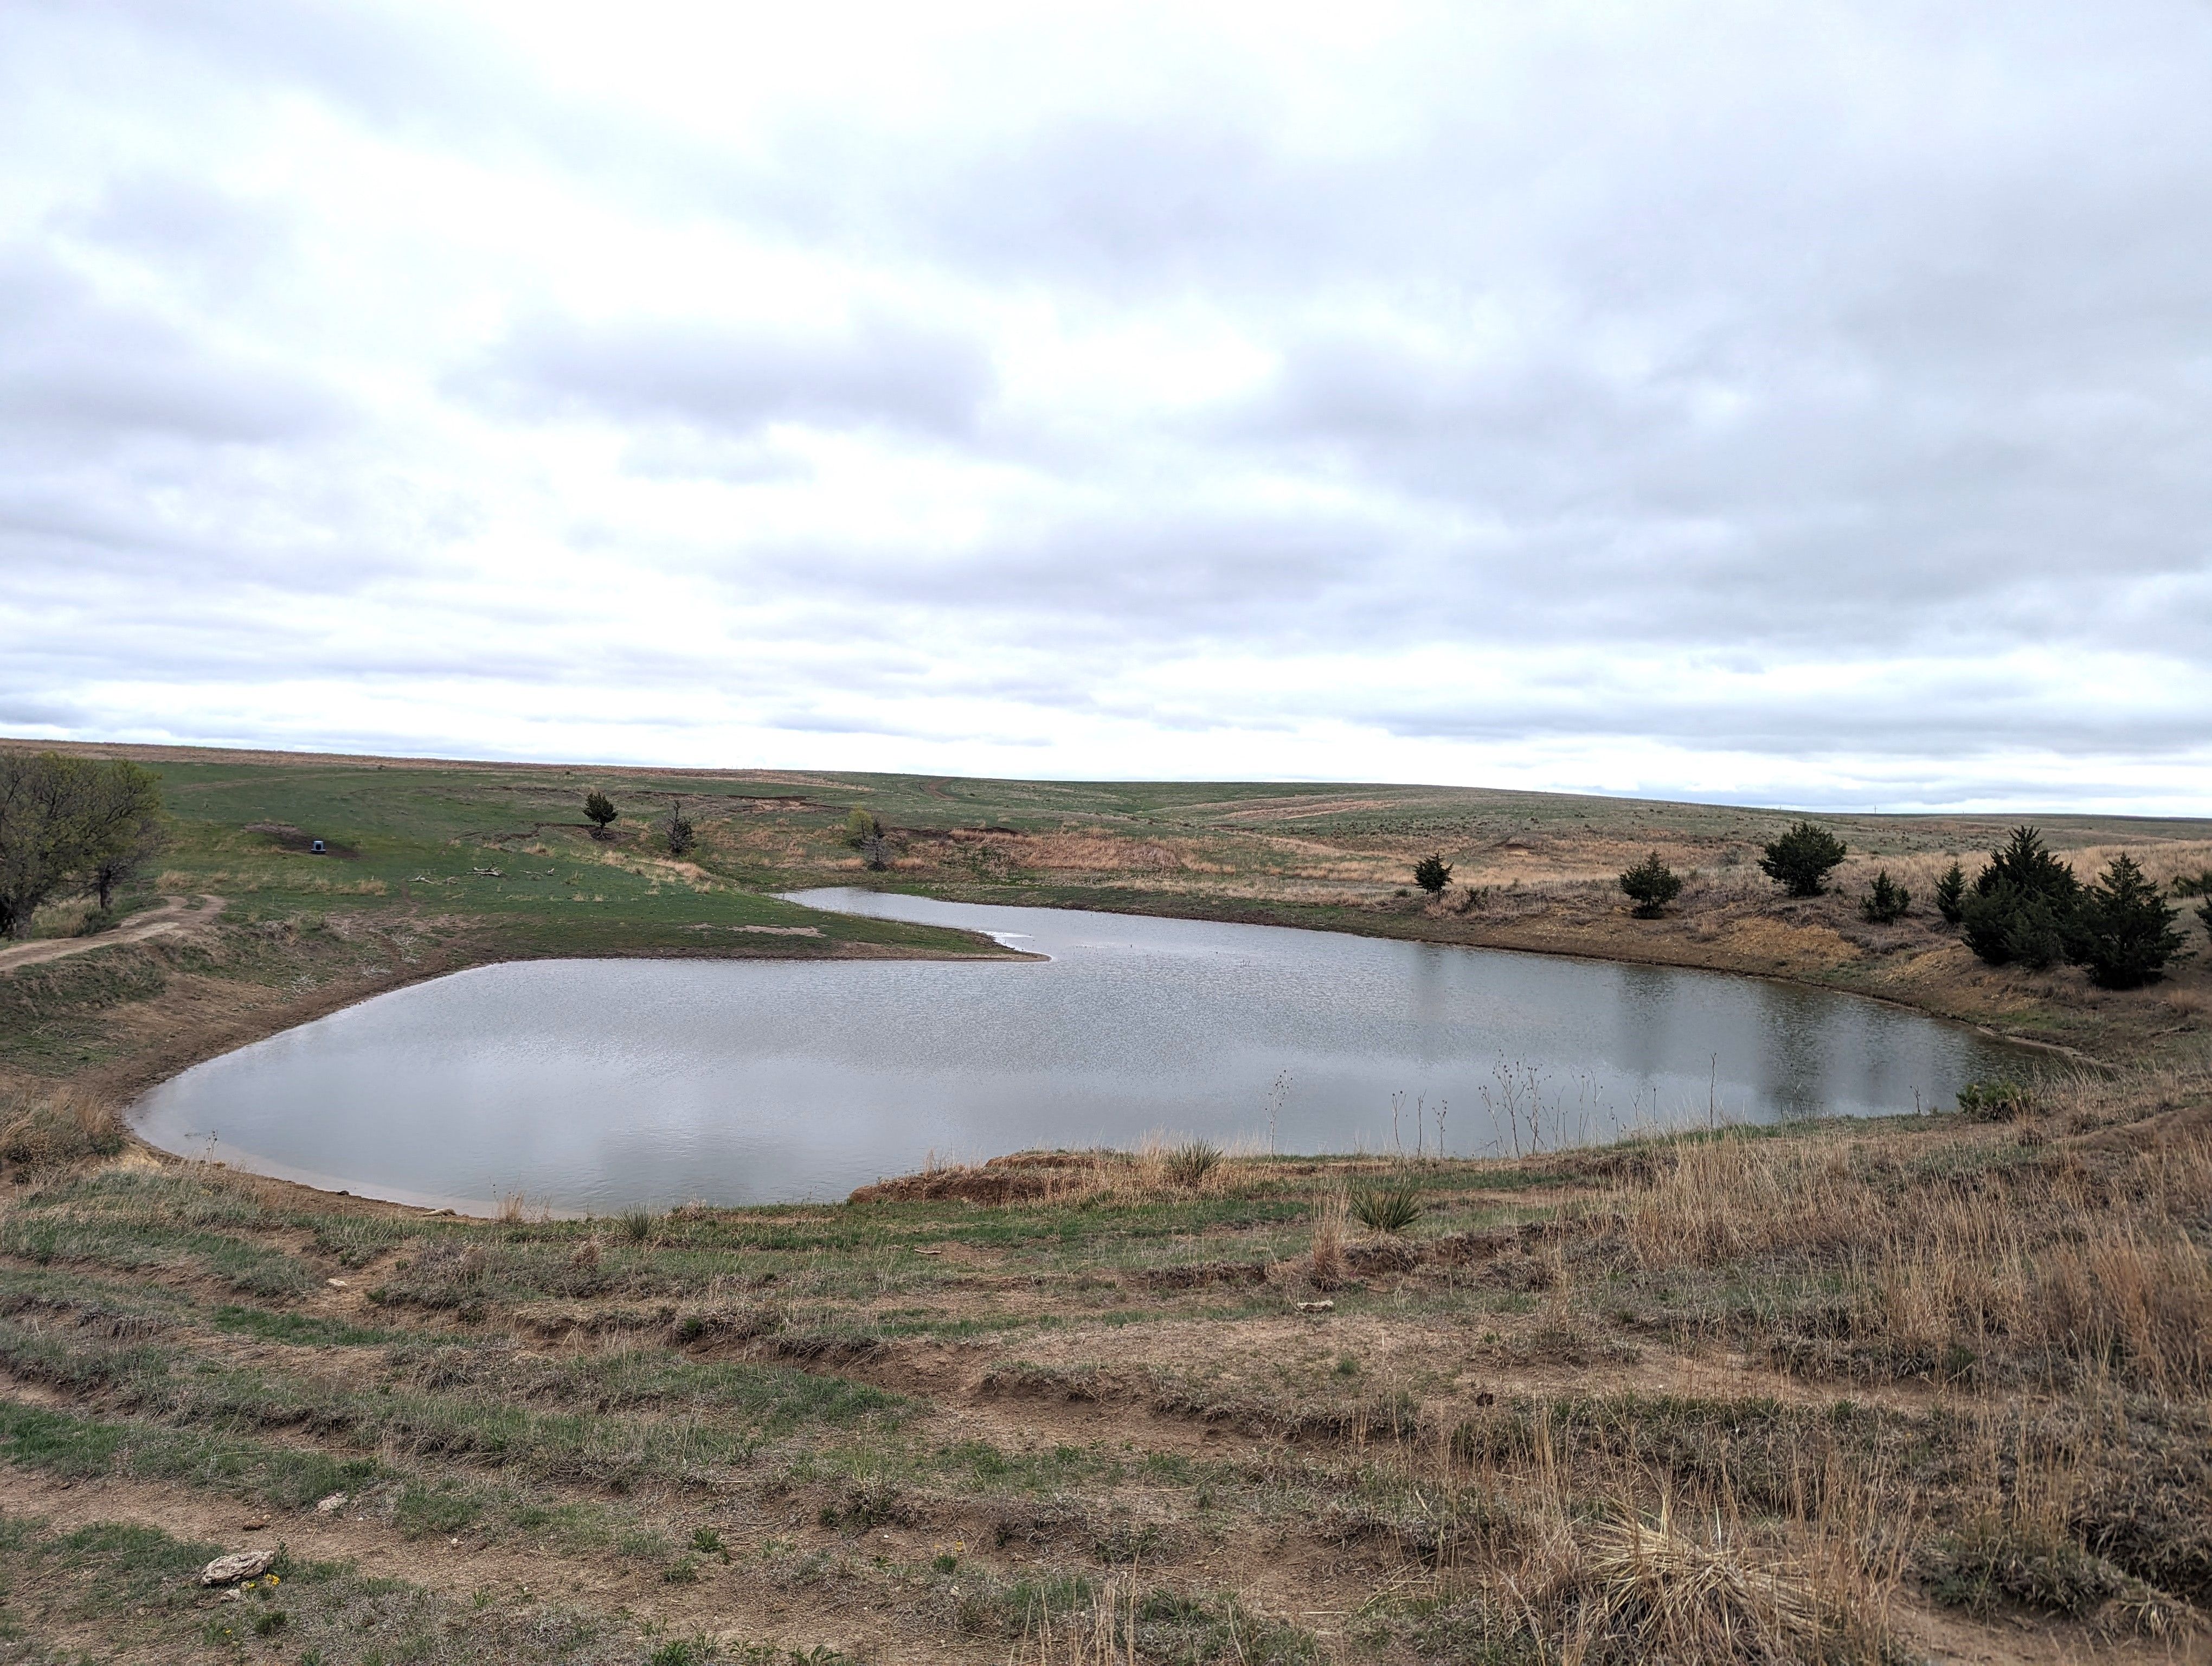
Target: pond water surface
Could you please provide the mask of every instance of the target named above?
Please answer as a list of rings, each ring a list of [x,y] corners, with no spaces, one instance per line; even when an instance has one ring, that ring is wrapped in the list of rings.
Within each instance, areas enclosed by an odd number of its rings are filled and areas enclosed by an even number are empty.
[[[1855,997],[1724,975],[1203,921],[951,903],[856,890],[800,893],[812,905],[988,931],[1045,962],[543,960],[478,968],[386,994],[197,1067],[154,1091],[141,1105],[140,1131],[161,1147],[369,1195],[477,1208],[513,1192],[558,1210],[836,1198],[878,1177],[1034,1146],[1130,1146],[1159,1131],[1297,1152],[1425,1150],[1480,1155],[1711,1120],[1895,1112],[1945,1104],[1967,1080],[2018,1071],[2017,1054],[1971,1030]]]

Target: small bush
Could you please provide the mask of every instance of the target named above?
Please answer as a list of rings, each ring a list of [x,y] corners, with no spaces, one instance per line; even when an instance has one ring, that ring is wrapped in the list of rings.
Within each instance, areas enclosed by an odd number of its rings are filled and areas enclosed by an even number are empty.
[[[860,854],[866,867],[872,871],[883,871],[890,866],[888,834],[882,823],[872,812],[856,807],[849,813],[844,831],[844,842]]]
[[[1879,871],[1867,895],[1861,902],[1862,916],[1869,921],[1875,923],[1892,923],[1903,917],[1909,909],[1911,896],[1909,891],[1891,880],[1885,868]]]
[[[1425,1213],[1417,1182],[1404,1177],[1352,1189],[1347,1201],[1352,1214],[1371,1231],[1396,1235],[1408,1230]]]
[[[593,824],[592,837],[605,840],[609,824],[617,818],[619,813],[612,802],[604,792],[594,789],[586,795],[583,809],[586,818]]]
[[[1220,1161],[1223,1154],[1219,1146],[1204,1139],[1196,1139],[1179,1145],[1169,1150],[1162,1159],[1164,1171],[1173,1183],[1189,1189],[1198,1188]]]
[[[1667,906],[1674,901],[1683,888],[1683,879],[1670,870],[1655,850],[1643,861],[1619,875],[1619,888],[1637,904],[1632,912],[1639,918],[1661,918]]]
[[[653,1236],[659,1218],[652,1211],[641,1207],[623,1211],[616,1217],[616,1224],[622,1235],[632,1243],[641,1244],[648,1243]]]
[[[1419,860],[1415,866],[1413,877],[1419,886],[1431,896],[1440,895],[1449,882],[1452,867],[1442,860],[1440,854],[1432,854]]]
[[[1960,1089],[1955,1098],[1958,1110],[1971,1119],[1982,1122],[2008,1122],[2032,1115],[2032,1101],[2027,1090],[2015,1083],[2002,1080],[1990,1083],[1972,1082]]]
[[[1784,886],[1789,896],[1802,897],[1821,895],[1826,874],[1844,860],[1848,848],[1826,830],[1808,821],[1799,821],[1779,837],[1765,845],[1759,866],[1768,877]]]

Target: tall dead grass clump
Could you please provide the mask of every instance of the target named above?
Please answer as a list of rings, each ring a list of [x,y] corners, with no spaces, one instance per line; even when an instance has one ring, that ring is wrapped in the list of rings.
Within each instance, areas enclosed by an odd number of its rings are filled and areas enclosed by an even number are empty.
[[[1882,1661],[1893,1653],[1887,1630],[1888,1590],[1895,1583],[1894,1570],[1867,1565],[1863,1558],[1811,1555],[1753,1540],[1725,1510],[1692,1513],[1664,1493],[1651,1513],[1614,1505],[1594,1521],[1553,1510],[1528,1539],[1517,1565],[1498,1574],[1489,1596],[1533,1634],[1542,1657],[1568,1662],[1674,1661],[1778,1666],[1783,1663]]]
[[[2154,1235],[2124,1219],[2101,1223],[2081,1245],[2057,1245],[2040,1259],[2030,1312],[2045,1346],[2091,1368],[2109,1367],[2142,1385],[2171,1395],[2212,1390],[2212,1262],[2179,1225]]]
[[[1161,1162],[1166,1177],[1174,1185],[1185,1189],[1197,1189],[1222,1160],[1223,1152],[1219,1146],[1201,1137],[1182,1142],[1170,1148],[1164,1155]]]
[[[1614,1192],[1604,1206],[1621,1223],[1632,1256],[1646,1269],[1686,1264],[1716,1265],[1778,1248],[1867,1240],[1878,1205],[1853,1172],[1851,1142],[1779,1142],[1726,1137],[1670,1141],[1650,1177]]]
[[[107,1097],[82,1087],[64,1086],[38,1093],[15,1092],[0,1103],[0,1158],[21,1167],[49,1167],[117,1153],[125,1144],[125,1125],[119,1108]]]

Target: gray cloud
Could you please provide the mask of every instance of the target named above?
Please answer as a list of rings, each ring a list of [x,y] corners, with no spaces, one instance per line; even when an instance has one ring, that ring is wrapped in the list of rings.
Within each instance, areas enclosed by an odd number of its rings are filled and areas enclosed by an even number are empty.
[[[999,749],[1061,775],[1554,771],[1557,783],[1698,787],[1717,769],[1753,793],[1994,800],[2081,787],[2104,801],[2212,806],[2201,716],[2212,694],[2212,18],[2166,3],[2012,8],[1999,22],[1905,7],[1421,14],[1325,41],[1288,16],[1250,33],[1233,13],[1131,11],[1103,33],[1067,19],[885,18],[884,71],[816,19],[754,20],[737,52],[711,11],[592,41],[447,8],[196,4],[18,7],[0,16],[0,144],[21,163],[0,226],[0,724],[460,750],[990,769]],[[277,683],[324,689],[307,727],[252,716]]]
[[[974,337],[878,312],[861,314],[841,329],[736,329],[710,322],[629,322],[611,325],[541,318],[519,325],[479,367],[456,380],[457,387],[519,416],[588,414],[617,423],[669,421],[740,436],[779,421],[826,427],[884,426],[952,438],[970,433],[994,382],[988,354]]]
[[[149,433],[204,442],[263,442],[313,434],[334,422],[337,407],[325,392],[282,364],[262,356],[215,349],[147,310],[106,302],[83,281],[37,251],[0,251],[0,422],[52,441],[65,436],[70,445]]]

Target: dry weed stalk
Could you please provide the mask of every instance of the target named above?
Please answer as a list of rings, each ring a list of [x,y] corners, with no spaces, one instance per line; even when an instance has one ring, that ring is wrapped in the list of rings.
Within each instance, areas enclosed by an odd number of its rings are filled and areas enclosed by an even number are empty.
[[[1063,1614],[1056,1625],[1048,1607],[1040,1605],[1024,1623],[1024,1631],[1010,1657],[1011,1666],[1135,1666],[1139,1596],[1134,1578],[1109,1578],[1093,1593],[1090,1608]]]
[[[1322,1289],[1334,1288],[1341,1280],[1345,1271],[1343,1256],[1349,1203],[1345,1191],[1339,1187],[1326,1193],[1316,1208],[1310,1254],[1310,1272],[1313,1284]]]

